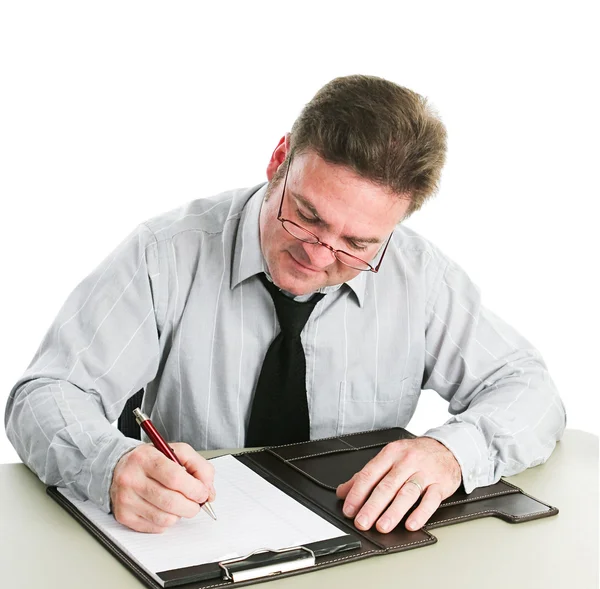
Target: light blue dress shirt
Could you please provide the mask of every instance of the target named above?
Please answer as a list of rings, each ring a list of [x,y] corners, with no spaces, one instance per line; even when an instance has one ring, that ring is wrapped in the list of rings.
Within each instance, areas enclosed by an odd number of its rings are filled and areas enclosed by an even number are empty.
[[[255,387],[266,351],[279,329],[273,302],[257,275],[265,270],[259,239],[259,213],[266,189],[265,185],[198,200],[141,225],[75,289],[55,319],[29,368],[11,391],[6,411],[6,431],[22,460],[47,484],[64,486],[108,511],[112,472],[119,458],[139,442],[125,438],[113,427],[129,396],[145,386],[143,407],[167,440],[187,442],[197,449],[243,447]],[[364,272],[345,284],[326,288],[303,332],[311,438],[335,436],[364,430],[409,425],[422,389],[433,389],[449,402],[450,420],[426,433],[453,451],[461,467],[466,492],[547,460],[565,427],[565,410],[540,354],[522,336],[481,305],[479,291],[463,270],[423,237],[401,225],[396,230],[379,274]]]

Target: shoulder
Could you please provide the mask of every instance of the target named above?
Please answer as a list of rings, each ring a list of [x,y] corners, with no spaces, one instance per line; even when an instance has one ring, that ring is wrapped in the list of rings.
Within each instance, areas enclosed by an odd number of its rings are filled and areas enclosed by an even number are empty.
[[[405,226],[396,228],[393,239],[395,254],[398,266],[403,268],[408,280],[416,281],[423,285],[426,293],[426,309],[430,315],[434,305],[444,304],[449,305],[449,301],[454,300],[470,301],[471,303],[464,302],[460,305],[464,307],[480,299],[480,292],[479,288],[463,268],[436,245],[413,230]]]
[[[414,230],[404,225],[400,225],[395,230],[392,239],[391,246],[396,255],[401,257],[404,261],[412,266],[419,266],[427,268],[432,263],[438,269],[447,266],[451,261],[432,241],[419,234]]]
[[[223,232],[228,222],[238,220],[246,204],[263,184],[250,188],[243,188],[226,191],[214,196],[194,200],[170,211],[150,219],[143,223],[146,229],[153,234],[157,242],[173,239],[175,235],[185,232],[195,232],[209,234],[218,234]]]
[[[408,281],[414,285],[419,283],[424,288],[429,306],[437,299],[442,288],[451,286],[457,292],[478,290],[476,286],[460,265],[447,255],[435,244],[409,227],[402,225],[396,228],[392,241],[392,253],[391,258],[395,261],[390,265],[395,265],[397,274],[405,276]]]

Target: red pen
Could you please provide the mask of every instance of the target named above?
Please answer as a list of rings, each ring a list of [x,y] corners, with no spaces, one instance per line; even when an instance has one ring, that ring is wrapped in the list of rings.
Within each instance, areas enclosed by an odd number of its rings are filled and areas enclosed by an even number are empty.
[[[154,446],[168,458],[185,468],[178,459],[174,451],[163,438],[153,424],[148,416],[143,413],[138,407],[133,412],[137,422],[150,439]],[[213,509],[207,501],[200,506],[215,520],[217,519]]]

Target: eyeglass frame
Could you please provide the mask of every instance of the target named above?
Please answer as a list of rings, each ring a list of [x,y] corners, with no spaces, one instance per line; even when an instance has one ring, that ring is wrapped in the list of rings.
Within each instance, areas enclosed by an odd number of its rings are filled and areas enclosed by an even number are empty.
[[[283,229],[294,238],[304,243],[308,243],[312,245],[320,245],[330,250],[336,260],[348,267],[352,268],[359,271],[370,271],[374,273],[378,273],[382,262],[394,232],[392,232],[387,240],[379,261],[375,267],[368,262],[343,250],[336,249],[326,243],[321,241],[317,235],[293,221],[282,217],[283,202],[285,195],[288,175],[292,162],[292,155],[290,155],[286,171],[278,215],[277,220],[281,222]],[[300,238],[290,232],[286,227],[285,223],[290,223],[304,232],[314,237],[315,241],[308,241]],[[357,268],[346,263],[337,256],[338,251],[339,252],[356,260],[360,263],[368,266],[368,268]]]

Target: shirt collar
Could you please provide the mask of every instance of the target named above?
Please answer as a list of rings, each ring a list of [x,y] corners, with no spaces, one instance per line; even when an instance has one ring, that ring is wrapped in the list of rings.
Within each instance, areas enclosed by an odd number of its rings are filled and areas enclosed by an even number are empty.
[[[236,235],[231,278],[231,290],[245,280],[265,270],[265,266],[260,245],[259,223],[260,211],[266,192],[268,184],[264,183],[250,198],[243,208]]]
[[[265,184],[254,193],[243,208],[236,236],[230,287],[233,289],[247,279],[264,271],[268,276],[268,270],[262,254],[260,243],[259,221],[261,208],[266,192],[268,184]],[[362,308],[366,290],[366,271],[361,273],[343,285],[326,286],[316,291],[326,294],[333,292],[345,285],[355,294],[357,301]]]
[[[367,280],[369,272],[361,271],[356,277],[345,283],[354,293],[356,297],[360,307],[363,307],[366,290]]]

